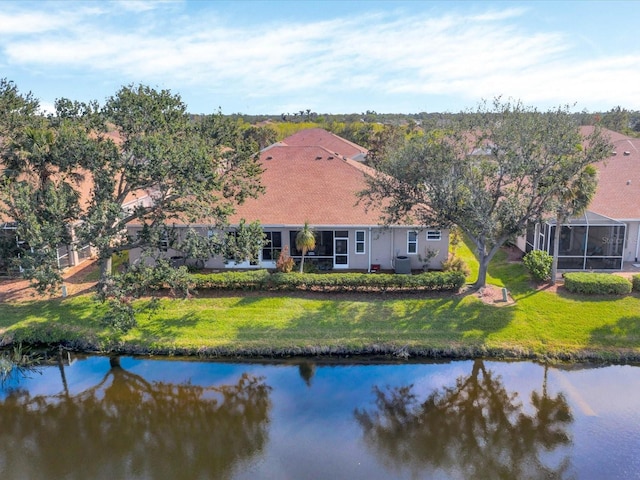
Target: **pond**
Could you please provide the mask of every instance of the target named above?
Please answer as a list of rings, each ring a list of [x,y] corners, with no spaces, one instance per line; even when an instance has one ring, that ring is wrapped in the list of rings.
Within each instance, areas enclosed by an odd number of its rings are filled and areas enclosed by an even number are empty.
[[[0,387],[0,479],[162,479],[379,479],[400,478],[423,479],[509,478],[624,479],[640,477],[640,366],[612,366],[593,368],[584,365],[546,366],[533,363],[475,360],[440,363],[391,363],[296,360],[274,363],[225,362],[107,357],[64,357],[56,364],[9,376]]]

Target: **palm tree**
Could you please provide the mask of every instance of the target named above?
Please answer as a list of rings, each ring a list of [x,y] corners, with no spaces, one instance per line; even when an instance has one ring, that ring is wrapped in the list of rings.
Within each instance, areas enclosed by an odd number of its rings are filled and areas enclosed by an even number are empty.
[[[558,266],[559,243],[562,224],[569,218],[583,213],[590,203],[595,193],[597,185],[597,170],[591,165],[587,165],[559,196],[556,214],[556,226],[553,241],[553,255],[550,284],[555,286]]]
[[[304,259],[305,255],[309,250],[314,250],[316,243],[315,238],[315,234],[309,226],[308,222],[305,222],[303,229],[297,233],[295,240],[296,248],[302,252],[302,256],[299,273],[303,272]]]

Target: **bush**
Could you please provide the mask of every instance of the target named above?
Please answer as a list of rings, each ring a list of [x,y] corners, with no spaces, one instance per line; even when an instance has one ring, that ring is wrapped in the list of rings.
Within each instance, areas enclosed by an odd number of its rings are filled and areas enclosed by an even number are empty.
[[[470,275],[470,270],[465,261],[460,257],[454,255],[456,254],[450,254],[447,260],[442,262],[442,270],[445,272],[460,272],[466,276]]]
[[[620,276],[606,273],[572,272],[564,275],[565,281],[565,286],[567,290],[573,293],[590,294],[608,294],[623,295],[631,292],[632,286],[630,281]]]
[[[335,292],[368,292],[401,291],[458,291],[465,282],[465,275],[461,272],[428,272],[417,275],[377,274],[357,273],[304,274],[294,273],[289,274],[275,273],[269,278],[269,285],[272,289],[293,291],[297,290]]]
[[[639,274],[632,276],[632,290],[638,292],[640,292],[640,274]]]
[[[260,270],[235,271],[207,274],[193,274],[192,277],[195,283],[196,289],[231,290],[256,290],[264,288],[266,286],[269,275],[267,270],[262,269]]]
[[[196,274],[192,275],[196,288],[204,289],[237,290],[261,290],[308,291],[339,292],[373,292],[396,291],[458,291],[465,282],[465,275],[461,272],[430,272],[414,275],[377,274],[357,273],[331,273],[325,274],[301,273],[286,273],[278,272],[270,274],[265,270],[253,270],[242,272],[229,272],[210,274]]]
[[[551,273],[553,258],[550,254],[542,250],[532,250],[523,257],[523,263],[525,267],[536,281],[541,282],[545,282],[551,280]]]
[[[279,272],[288,273],[292,271],[294,266],[295,266],[295,262],[293,258],[289,255],[289,248],[286,244],[285,246],[278,256],[276,264],[276,267]]]

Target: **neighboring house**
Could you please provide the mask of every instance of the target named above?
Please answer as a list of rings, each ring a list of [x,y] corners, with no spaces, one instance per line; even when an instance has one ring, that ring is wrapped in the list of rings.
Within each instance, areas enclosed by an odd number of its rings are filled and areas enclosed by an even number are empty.
[[[386,227],[380,224],[381,209],[375,208],[366,209],[363,203],[358,203],[358,193],[366,188],[366,175],[373,171],[360,162],[366,157],[366,149],[321,129],[315,128],[301,131],[263,150],[259,159],[264,170],[261,181],[265,188],[265,194],[256,199],[250,199],[238,208],[230,220],[231,225],[238,225],[242,218],[249,222],[259,221],[269,241],[261,253],[260,260],[256,265],[240,264],[220,258],[211,258],[204,265],[208,268],[275,268],[277,257],[284,247],[288,245],[292,258],[299,260],[300,254],[295,247],[295,236],[307,221],[316,234],[316,248],[305,256],[305,264],[312,263],[320,270],[346,269],[363,271],[420,269],[423,265],[420,260],[430,250],[439,252],[430,262],[430,268],[439,269],[448,254],[448,231],[420,226],[397,225]],[[208,234],[208,225],[190,225],[204,235]],[[180,258],[180,251],[167,249],[166,256]],[[131,250],[130,261],[136,261],[140,255],[140,250]],[[128,232],[134,234],[141,226],[131,225]]]
[[[14,276],[21,273],[14,269],[12,259],[19,255],[25,250],[30,248],[28,238],[19,238],[17,234],[18,225],[14,219],[0,215],[0,276]],[[81,264],[95,255],[95,250],[88,244],[80,244],[75,237],[75,229],[79,222],[68,224],[72,240],[71,244],[60,244],[56,250],[58,267],[63,269]],[[129,195],[122,207],[125,212],[139,204],[150,205],[151,199],[147,192],[136,192],[136,194]],[[86,178],[78,187],[80,198],[80,204],[84,206],[88,204],[93,186],[90,176],[86,174]]]
[[[12,219],[4,218],[0,220],[0,254],[3,256],[0,259],[0,276],[14,276],[21,273],[13,267],[13,258],[20,256],[22,252],[30,248],[28,239],[20,238],[17,234],[18,224]],[[56,250],[58,268],[65,268],[80,264],[92,256],[93,253],[89,245],[81,245],[76,242],[72,242],[72,244],[59,244]],[[73,224],[69,227],[73,236]]]
[[[598,171],[598,185],[596,193],[586,213],[568,221],[562,226],[559,251],[558,268],[568,270],[578,270],[601,269],[618,270],[640,262],[640,139],[628,137],[622,134],[606,130],[614,147],[611,156],[607,159],[595,165]],[[556,222],[552,220],[528,230],[526,239],[519,240],[519,247],[524,251],[539,249],[553,253],[553,239]],[[594,127],[582,127],[583,134],[588,135]]]

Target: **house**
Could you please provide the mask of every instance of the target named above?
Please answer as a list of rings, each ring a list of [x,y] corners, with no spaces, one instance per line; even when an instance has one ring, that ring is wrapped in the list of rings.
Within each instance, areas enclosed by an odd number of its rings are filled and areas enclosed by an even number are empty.
[[[18,224],[16,220],[2,213],[0,207],[0,277],[17,275],[21,272],[15,269],[13,260],[30,247],[28,238],[19,238],[18,233]],[[89,243],[82,243],[77,240],[75,233],[76,229],[80,222],[76,221],[68,223],[67,227],[71,237],[71,244],[62,243],[56,247],[57,267],[63,269],[81,264],[96,255],[96,250]],[[79,196],[80,205],[85,209],[90,201],[93,187],[91,176],[85,173],[80,181],[76,186]],[[150,205],[151,199],[147,191],[139,191],[127,196],[122,207],[123,211],[127,211],[140,204]]]
[[[605,130],[614,148],[609,158],[595,165],[598,172],[598,184],[596,193],[587,211],[581,216],[568,220],[561,228],[558,262],[558,268],[568,270],[618,270],[639,265],[640,255],[640,139],[632,138],[616,132]],[[556,221],[552,220],[529,229],[526,238],[519,241],[519,247],[524,251],[535,249],[545,250],[553,255],[553,239]],[[592,132],[593,127],[581,127],[584,137]]]
[[[367,208],[359,200],[358,193],[366,188],[366,175],[374,172],[362,163],[367,153],[366,149],[319,128],[301,131],[260,151],[260,163],[264,170],[261,181],[265,188],[265,194],[256,199],[250,199],[238,207],[230,220],[232,227],[244,219],[248,222],[259,221],[269,241],[262,251],[257,265],[238,264],[223,258],[211,258],[204,265],[209,268],[275,268],[278,255],[287,246],[293,259],[300,260],[301,254],[295,247],[295,236],[307,221],[315,232],[316,248],[308,253],[304,263],[314,264],[318,270],[336,270],[345,269],[362,271],[383,270],[404,271],[423,268],[421,260],[429,251],[437,253],[430,263],[431,268],[439,268],[448,255],[448,231],[416,225],[399,225],[385,226],[380,223],[381,209]],[[190,225],[204,235],[208,234],[208,225]],[[140,250],[131,250],[130,262],[140,257]],[[182,253],[168,248],[166,256],[179,257]],[[133,236],[140,225],[132,225],[129,230]]]

